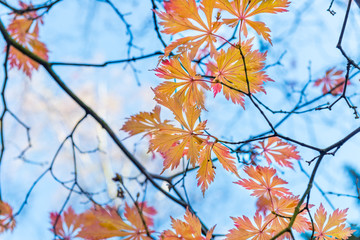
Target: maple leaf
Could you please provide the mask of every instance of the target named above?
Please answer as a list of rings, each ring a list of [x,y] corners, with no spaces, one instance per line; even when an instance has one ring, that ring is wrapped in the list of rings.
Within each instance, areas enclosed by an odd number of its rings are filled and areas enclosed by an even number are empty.
[[[289,189],[282,187],[278,187],[281,185],[287,184],[287,182],[275,175],[277,171],[273,168],[257,166],[256,168],[253,166],[245,166],[244,170],[252,179],[242,179],[235,183],[240,185],[244,187],[249,190],[251,190],[254,192],[250,195],[258,197],[264,196],[268,198],[275,196],[282,196],[287,195],[292,193],[287,190]]]
[[[211,153],[213,152],[216,156],[219,161],[222,165],[224,169],[233,173],[240,178],[240,177],[237,171],[237,168],[234,161],[235,158],[231,156],[228,148],[217,142],[211,142],[204,140],[203,144],[203,148],[200,154],[199,163],[199,169],[197,173],[198,183],[199,187],[201,184],[201,189],[204,195],[210,183],[214,180],[215,176],[215,172],[212,160],[211,159]]]
[[[219,161],[222,165],[224,169],[233,173],[239,177],[236,166],[234,160],[235,159],[234,157],[230,155],[229,149],[223,145],[219,143],[214,143],[212,150],[215,154]]]
[[[323,239],[327,240],[334,239],[348,239],[354,231],[349,228],[351,227],[345,228],[345,223],[348,209],[342,210],[336,209],[329,217],[322,204],[320,206],[317,210],[314,217],[315,235],[316,239],[323,240]]]
[[[15,228],[16,224],[16,222],[13,215],[13,211],[11,206],[7,203],[2,201],[0,201],[0,233],[1,233],[9,229],[12,230]]]
[[[143,222],[139,213],[139,209],[140,210],[143,218],[147,226],[153,226],[154,224],[153,216],[156,215],[157,212],[154,207],[148,206],[146,202],[139,202],[141,203],[137,203],[138,207],[134,206],[130,207],[126,204],[125,205],[125,210],[124,215],[127,220],[134,226],[140,229],[144,228],[143,223]]]
[[[265,81],[272,81],[265,73],[263,70],[265,63],[267,52],[262,53],[257,50],[252,51],[252,43],[253,39],[250,39],[241,43],[241,49],[245,58],[246,68],[246,74],[245,72],[244,63],[239,48],[231,47],[226,50],[227,51],[221,50],[214,58],[215,62],[209,62],[207,65],[207,69],[210,74],[215,77],[213,86],[214,96],[222,89],[224,95],[228,100],[231,99],[235,104],[239,104],[244,108],[244,101],[243,96],[248,93],[250,88],[250,93],[265,92],[262,86]],[[248,82],[250,84],[248,89]]]
[[[206,190],[207,190],[210,183],[214,181],[215,175],[215,171],[212,160],[211,159],[211,149],[213,145],[214,144],[207,141],[204,142],[205,146],[201,152],[200,154],[199,163],[199,168],[196,177],[198,180],[197,186],[201,186],[202,194],[204,195]]]
[[[162,233],[160,238],[163,240],[172,240],[176,239],[191,240],[210,240],[215,226],[208,231],[205,238],[201,234],[201,224],[198,218],[187,209],[185,214],[184,217],[185,222],[177,219],[173,219],[171,216],[172,228],[175,230],[166,230]]]
[[[291,195],[292,196],[273,197],[270,199],[271,203],[266,206],[271,213],[266,218],[267,221],[271,221],[271,226],[272,230],[276,233],[288,227],[290,220],[294,213],[295,209],[299,202],[299,197]],[[296,218],[292,227],[296,231],[301,233],[306,231],[310,229],[311,224],[306,217],[308,212],[304,211],[299,213]],[[288,235],[286,234],[278,239],[283,239]],[[301,207],[302,208],[306,207],[304,203]],[[309,205],[310,209],[313,205]]]
[[[288,168],[293,168],[293,163],[289,160],[291,159],[300,160],[301,157],[299,155],[297,150],[296,152],[296,146],[294,146],[288,143],[282,141],[277,137],[272,137],[258,143],[260,144],[253,147],[260,150],[259,154],[265,157],[269,165],[274,161],[278,163],[281,166],[290,167]]]
[[[93,208],[85,213],[84,214],[84,226],[78,236],[87,239],[98,240],[106,238],[117,237],[125,237],[129,240],[150,240],[151,238],[147,236],[147,232],[143,222],[136,207],[129,207],[126,203],[124,216],[130,224],[126,223],[120,216],[117,211],[114,207],[107,206],[106,208]],[[154,215],[156,213],[155,209],[147,206],[146,203],[139,203],[139,208],[143,209],[142,214],[147,227],[153,225],[153,221],[150,215]],[[148,228],[150,234],[154,232]]]
[[[201,136],[206,126],[206,121],[200,122],[196,124],[200,116],[201,111],[202,110],[193,105],[188,105],[183,107],[178,97],[171,97],[155,90],[155,100],[161,105],[169,109],[174,115],[176,120],[182,127],[177,127],[171,124],[167,121],[161,122],[160,117],[160,108],[156,107],[152,113],[141,113],[131,117],[121,129],[128,132],[132,135],[143,132],[151,136],[149,151],[161,153],[164,158],[163,166],[164,165],[163,171],[169,168],[174,169],[180,164],[180,160],[185,154],[192,165],[195,166],[199,158],[199,153],[202,147],[203,140]]]
[[[39,41],[39,24],[43,23],[41,18],[34,11],[30,11],[25,13],[21,15],[15,15],[11,23],[8,25],[7,30],[9,32],[13,39],[36,55],[45,60],[48,60],[48,50],[45,44]],[[23,71],[30,78],[33,70],[37,70],[39,68],[39,64],[29,58],[19,51],[13,47],[11,47],[9,53],[9,63],[11,68],[17,67],[18,69]],[[33,5],[28,5],[20,1],[20,6],[24,9],[31,8]]]
[[[203,109],[205,108],[204,103],[204,95],[203,90],[210,90],[209,86],[203,81],[201,76],[196,73],[195,65],[191,67],[191,60],[186,52],[178,58],[172,58],[169,60],[164,60],[159,68],[155,69],[157,76],[161,78],[168,79],[176,79],[178,82],[171,81],[167,81],[159,85],[155,90],[169,96],[173,95],[179,99],[182,104],[189,105],[195,105]]]
[[[186,154],[192,166],[195,166],[198,160],[200,151],[202,147],[201,145],[203,141],[201,137],[206,126],[206,121],[200,122],[195,126],[196,122],[200,116],[201,110],[194,106],[188,105],[183,107],[179,99],[175,97],[170,97],[155,91],[156,96],[155,100],[160,104],[172,111],[177,121],[181,124],[182,128],[169,125],[165,126],[158,131],[154,132],[153,137],[150,141],[150,146],[151,150],[161,152],[165,157],[163,165],[164,165],[163,171],[168,168],[174,169],[180,164],[180,160],[186,149]]]
[[[61,239],[69,240],[78,237],[78,233],[80,232],[81,228],[83,225],[83,220],[82,215],[77,215],[74,211],[72,207],[70,206],[63,214],[63,216],[62,216],[55,212],[50,213],[51,224],[52,226],[51,231],[57,235],[55,236],[61,237]]]
[[[322,94],[327,94],[330,90],[330,93],[334,96],[343,93],[345,78],[341,76],[343,75],[344,71],[340,70],[335,70],[335,66],[327,71],[326,72],[325,77],[316,80],[314,84],[314,86],[321,86],[322,84]],[[347,81],[347,85],[351,84],[349,83],[351,82]]]
[[[160,106],[155,106],[155,108],[151,111],[153,112],[140,112],[140,113],[130,117],[125,123],[121,129],[122,130],[129,133],[132,136],[141,133],[145,133],[145,135],[152,134],[150,133],[157,130],[163,125],[167,125],[169,121],[166,120],[162,122],[160,118],[160,114],[161,110]]]
[[[267,198],[263,196],[259,197],[258,196],[256,203],[256,208],[257,208],[256,212],[263,213],[261,214],[266,215],[269,210],[269,206],[271,206],[272,202],[271,204],[271,199]]]
[[[194,58],[200,46],[206,44],[205,48],[210,47],[210,53],[212,57],[216,52],[216,48],[214,44],[217,40],[215,34],[219,29],[221,25],[219,21],[219,14],[214,22],[213,20],[213,12],[216,0],[202,0],[200,4],[200,12],[195,1],[196,0],[171,0],[169,1],[164,1],[164,7],[167,12],[159,12],[155,10],[154,11],[162,21],[159,22],[164,28],[163,33],[169,34],[173,35],[179,33],[189,30],[195,35],[193,36],[183,37],[173,42],[165,48],[165,57],[169,55],[171,51],[177,48],[180,53],[190,50],[190,58]],[[205,21],[200,17],[201,12],[205,15],[206,19]]]
[[[228,12],[236,18],[224,19],[223,18],[223,22],[231,27],[234,27],[240,24],[240,33],[243,32],[246,38],[248,34],[247,26],[250,26],[252,28],[267,41],[272,44],[270,36],[270,30],[264,22],[258,21],[253,21],[249,19],[249,18],[262,13],[271,13],[273,14],[281,12],[286,12],[288,7],[290,3],[288,0],[235,0],[230,2],[229,0],[217,0],[217,7]]]
[[[267,240],[271,238],[271,230],[267,221],[258,213],[256,213],[254,217],[255,226],[249,218],[245,216],[236,218],[231,217],[235,224],[236,228],[229,230],[229,232],[226,236],[226,240],[246,240],[250,239],[259,240]]]

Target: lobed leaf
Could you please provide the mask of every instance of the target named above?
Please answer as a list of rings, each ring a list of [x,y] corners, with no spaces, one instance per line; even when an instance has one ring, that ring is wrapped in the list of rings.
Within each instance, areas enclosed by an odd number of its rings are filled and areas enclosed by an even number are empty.
[[[253,166],[247,166],[244,168],[245,174],[246,172],[251,179],[242,179],[235,183],[240,185],[244,187],[249,190],[253,190],[252,196],[270,198],[276,196],[282,196],[291,194],[288,189],[280,186],[288,183],[274,174],[276,174],[276,170],[273,168],[257,166],[256,168]]]
[[[36,55],[45,60],[48,60],[48,50],[45,44],[39,40],[39,24],[43,23],[41,18],[37,15],[35,11],[25,12],[25,13],[21,15],[15,15],[10,23],[7,28],[7,30],[11,36],[15,40],[24,47],[31,51]],[[9,63],[11,68],[15,67],[20,70],[24,72],[28,77],[31,77],[33,70],[38,70],[39,64],[23,54],[19,51],[13,47],[10,47],[9,56]],[[28,5],[20,1],[20,5],[22,9],[26,9],[33,6],[32,5]]]
[[[169,1],[164,1],[165,12],[161,12],[154,10],[157,15],[161,19],[160,23],[164,28],[163,33],[174,35],[189,30],[193,32],[192,36],[184,37],[173,42],[165,48],[165,56],[168,56],[176,47],[180,53],[190,50],[189,57],[194,58],[200,46],[205,45],[205,48],[209,47],[211,56],[213,56],[217,51],[214,43],[217,41],[215,33],[218,31],[221,25],[218,18],[214,19],[213,14],[216,0],[202,0],[200,4],[200,9],[199,11],[195,0],[173,0]],[[206,22],[201,18],[200,13],[205,14]]]
[[[348,239],[351,235],[355,231],[350,229],[350,227],[345,228],[345,223],[348,209],[342,210],[336,209],[333,213],[328,216],[326,210],[321,203],[320,206],[317,210],[315,214],[314,221],[315,228],[314,230],[316,239],[320,240],[341,239]]]
[[[201,236],[201,224],[198,218],[187,209],[184,218],[185,222],[177,219],[173,219],[171,216],[172,228],[175,230],[166,230],[162,233],[160,238],[163,240],[172,240],[176,239],[193,240],[209,240],[212,238],[212,234],[215,227],[215,226],[208,231],[206,237]]]
[[[298,151],[296,151],[296,146],[294,146],[288,143],[282,141],[277,137],[272,137],[258,143],[260,144],[253,147],[260,150],[259,154],[265,157],[269,165],[273,162],[275,161],[277,163],[281,166],[290,167],[288,168],[293,168],[293,163],[289,160],[291,159],[300,160],[300,156]]]
[[[223,22],[231,27],[234,27],[240,24],[240,32],[244,32],[243,33],[246,38],[248,34],[247,26],[250,26],[252,28],[267,41],[272,44],[270,36],[270,30],[264,22],[258,21],[253,21],[248,18],[264,13],[269,13],[273,14],[281,12],[286,12],[288,7],[290,3],[288,0],[236,0],[232,1],[228,0],[217,0],[217,7],[228,12],[235,17],[223,20]]]

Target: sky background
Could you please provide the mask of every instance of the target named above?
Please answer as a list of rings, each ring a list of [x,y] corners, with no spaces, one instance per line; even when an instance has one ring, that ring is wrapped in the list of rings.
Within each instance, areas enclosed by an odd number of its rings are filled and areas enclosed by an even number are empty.
[[[282,63],[267,69],[267,73],[274,81],[265,84],[266,94],[260,93],[255,95],[273,110],[292,110],[299,97],[299,91],[309,79],[315,80],[325,75],[325,71],[333,67],[345,70],[346,62],[336,47],[345,11],[347,1],[335,1],[333,8],[337,13],[333,16],[327,11],[330,0],[313,1],[293,1],[288,13],[261,16],[258,20],[265,21],[272,31],[273,47],[256,37],[255,46],[268,51],[267,64]],[[26,152],[26,162],[16,157],[27,146],[26,131],[9,116],[4,123],[7,148],[1,168],[2,198],[18,211],[31,185],[48,166],[61,143],[84,113],[53,81],[41,68],[31,79],[15,70],[11,71],[7,93],[8,105],[31,129],[32,148]],[[65,0],[52,8],[43,18],[44,24],[40,29],[40,38],[50,50],[49,61],[64,62],[101,63],[107,61],[127,58],[129,37],[124,24],[107,3],[99,1],[87,0]],[[116,64],[101,68],[58,66],[54,68],[67,85],[104,118],[123,140],[128,135],[119,130],[129,116],[145,111],[150,111],[155,105],[151,89],[161,82],[152,71],[157,65],[157,56],[131,64]],[[75,139],[81,149],[90,150],[100,146],[105,151],[92,154],[78,154],[79,180],[86,190],[100,193],[93,197],[98,201],[105,204],[114,196],[115,186],[105,184],[108,169],[128,177],[138,176],[138,172],[91,118],[87,118],[76,132]],[[201,218],[205,220],[208,227],[216,226],[215,233],[225,234],[234,226],[229,216],[253,216],[255,211],[255,198],[246,190],[232,183],[237,180],[235,176],[226,172],[216,163],[216,178],[204,197],[197,186],[196,173],[192,172],[187,175],[185,182],[190,202]],[[305,114],[293,115],[278,129],[282,134],[318,147],[326,147],[343,137],[360,125],[344,102],[340,100],[331,111],[312,111]],[[4,240],[30,239],[52,239],[49,213],[60,210],[69,193],[49,175],[46,175],[35,187],[17,220],[17,226],[12,233],[8,232],[0,236]],[[211,133],[224,139],[238,141],[269,130],[264,120],[247,101],[244,109],[229,102],[219,94],[215,99],[210,91],[206,97],[207,112],[203,112],[201,118],[208,120],[207,127]],[[335,157],[326,157],[320,166],[315,182],[325,191],[356,195],[356,189],[345,167],[350,166],[360,172],[360,166],[358,157],[360,136],[355,136],[337,152]],[[163,48],[154,31],[150,0],[139,0],[125,1],[113,0],[114,4],[125,16],[126,21],[130,23],[135,45],[131,50],[131,56],[153,53]],[[161,231],[170,226],[170,215],[176,218],[183,216],[185,210],[174,204],[148,184],[145,199],[159,211],[155,219],[155,230]],[[161,173],[162,161],[158,155],[154,160],[151,154],[147,154],[148,139],[138,136],[125,139],[124,143],[152,173]],[[351,11],[343,46],[356,61],[360,61],[360,46],[358,42],[360,35],[360,10],[355,4]],[[300,169],[300,165],[296,164],[294,171],[276,167],[280,176],[289,182],[289,186],[295,195],[303,194],[309,179]],[[359,223],[360,209],[357,198],[327,195],[334,208],[349,208],[348,219],[350,223]],[[71,149],[68,142],[59,155],[53,171],[64,181],[73,177]],[[353,69],[351,83],[348,90],[354,104],[359,105],[358,90],[360,76]],[[84,197],[73,194],[67,206],[73,205],[78,213],[92,206]],[[305,162],[316,156],[314,152],[298,147],[301,157],[300,163],[306,173],[311,173],[314,164],[308,166]],[[311,194],[311,203],[315,205],[313,212],[322,202],[328,211],[332,211],[331,206],[315,186]],[[145,188],[134,181],[126,180],[129,188],[135,195]],[[312,81],[306,94],[308,99],[321,95],[321,89],[313,87]],[[1,20],[9,24],[8,9],[0,7]],[[283,115],[266,112],[272,122],[277,122]],[[335,97],[329,96],[317,104],[335,101]],[[238,164],[239,174],[243,176],[242,165]],[[124,204],[120,199],[114,202],[120,206]],[[170,43],[170,37],[164,36],[165,42]],[[0,41],[1,48],[5,48],[4,41]],[[17,1],[7,1],[15,6]],[[170,170],[163,175],[171,175]],[[43,2],[33,0],[34,4]],[[1,70],[0,79],[4,78]]]

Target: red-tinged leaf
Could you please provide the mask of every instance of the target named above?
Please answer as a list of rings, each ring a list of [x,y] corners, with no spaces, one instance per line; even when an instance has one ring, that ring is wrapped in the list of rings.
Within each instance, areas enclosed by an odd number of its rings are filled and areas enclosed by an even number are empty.
[[[16,222],[13,216],[13,212],[12,208],[8,203],[1,201],[0,202],[0,233],[1,233],[7,230],[12,230],[15,228],[16,224]]]
[[[58,213],[54,212],[50,213],[51,224],[52,226],[51,230],[54,234],[62,239],[69,240],[77,238],[80,231],[83,225],[84,224],[82,215],[77,215],[74,211],[72,207],[70,207],[62,214],[64,215],[59,215]]]
[[[244,171],[249,175],[250,179],[242,179],[235,183],[244,187],[249,190],[253,191],[252,196],[260,197],[264,196],[264,197],[268,198],[276,196],[282,196],[291,194],[288,189],[280,186],[288,183],[275,175],[277,171],[273,168],[257,166],[256,168],[253,166],[245,166]]]
[[[194,215],[187,209],[184,218],[185,221],[177,220],[179,219],[174,219],[171,217],[172,226],[173,230],[165,230],[161,235],[160,239],[165,240],[173,240],[177,239],[192,240],[210,240],[212,236],[212,233],[215,227],[215,226],[207,232],[206,238],[201,235],[201,224],[198,218]]]
[[[344,72],[341,70],[335,70],[335,66],[327,71],[326,72],[325,77],[319,79],[315,81],[314,86],[322,86],[322,93],[326,95],[329,91],[333,96],[335,96],[342,93],[344,88],[345,78],[342,76]],[[348,86],[350,83],[350,81],[347,81]]]
[[[82,238],[96,240],[104,239],[114,237],[124,237],[129,240],[148,240],[152,239],[147,235],[147,232],[138,210],[135,206],[130,208],[127,204],[126,206],[124,215],[129,224],[124,221],[120,216],[115,208],[108,206],[105,208],[93,208],[85,213],[84,214],[84,226],[78,236]],[[153,224],[151,216],[157,212],[152,208],[147,206],[146,203],[140,203],[139,208],[143,207],[145,210],[142,214],[148,230],[149,234],[155,232],[148,228]]]
[[[221,50],[214,58],[215,62],[209,62],[207,65],[207,69],[210,74],[215,77],[213,86],[214,96],[223,88],[223,93],[227,100],[231,99],[235,104],[239,104],[244,107],[244,95],[248,93],[250,88],[250,93],[264,92],[263,83],[267,81],[272,81],[265,73],[263,70],[266,58],[266,52],[261,54],[258,50],[252,51],[252,43],[253,39],[241,43],[241,49],[245,58],[246,68],[246,74],[245,72],[244,63],[239,48],[231,47],[225,51]]]
[[[223,145],[219,143],[215,143],[212,148],[212,150],[215,154],[219,161],[222,165],[224,169],[233,173],[238,177],[240,178],[239,174],[238,173],[237,168],[234,161],[235,158],[234,157],[230,155],[229,149]]]
[[[299,202],[299,196],[284,196],[282,197],[272,197],[270,201],[271,203],[267,205],[268,209],[271,213],[267,216],[266,220],[271,221],[271,228],[277,233],[289,226],[290,218],[293,216],[295,209]],[[304,211],[298,214],[296,218],[294,223],[292,227],[295,231],[302,233],[310,229],[311,223],[306,217],[308,212]],[[286,234],[278,239],[283,239],[291,236],[288,234]],[[305,203],[301,207],[301,209],[305,207]],[[308,206],[312,208],[312,205]]]
[[[290,3],[288,0],[236,0],[232,1],[228,0],[217,0],[217,7],[230,13],[234,18],[227,19],[223,19],[224,23],[230,26],[230,27],[234,27],[240,24],[240,32],[244,33],[246,38],[248,34],[247,25],[252,28],[267,41],[272,44],[270,36],[270,29],[263,22],[250,20],[249,18],[262,13],[269,13],[273,14],[281,12],[286,12],[288,7]]]
[[[216,0],[202,0],[200,4],[200,11],[195,1],[196,0],[172,0],[170,1],[165,1],[164,4],[166,12],[159,12],[155,10],[155,12],[161,20],[160,23],[164,28],[163,33],[174,35],[189,30],[193,33],[192,36],[181,38],[171,43],[165,50],[165,56],[169,55],[171,51],[177,48],[180,53],[190,50],[190,58],[194,58],[200,46],[204,44],[206,48],[209,47],[212,57],[216,52],[216,48],[214,44],[217,40],[215,34],[219,29],[221,25],[218,18],[214,19],[213,14]],[[206,19],[204,22],[200,14],[204,14]]]
[[[354,231],[349,228],[351,227],[345,227],[346,218],[348,209],[342,210],[336,209],[329,217],[322,204],[320,206],[317,210],[315,214],[314,221],[315,228],[314,230],[316,239],[320,240],[341,239],[348,239]]]
[[[215,177],[215,171],[211,158],[211,151],[213,144],[206,141],[205,144],[204,142],[205,146],[203,149],[200,154],[199,167],[196,177],[197,177],[198,181],[197,185],[200,186],[202,191],[203,195],[205,195],[205,192],[208,188],[209,184],[213,182]]]
[[[282,141],[277,137],[272,137],[258,143],[260,144],[254,147],[255,149],[259,149],[259,154],[265,157],[269,165],[273,162],[277,162],[280,166],[284,166],[286,167],[293,168],[293,163],[289,160],[293,159],[298,160],[301,158],[298,151],[296,151],[296,146],[294,146],[288,143]]]
[[[156,132],[153,133],[153,137],[150,142],[150,146],[151,150],[161,152],[165,156],[164,163],[164,167],[163,171],[169,168],[174,169],[179,165],[181,158],[185,152],[192,166],[195,166],[198,161],[199,155],[202,145],[203,140],[201,136],[206,126],[206,121],[200,122],[196,124],[202,111],[194,106],[182,106],[179,99],[174,97],[173,98],[155,91],[156,95],[156,101],[173,112],[176,120],[181,124],[183,128],[169,125],[160,129]]]
[[[131,235],[137,230],[126,223],[125,223],[119,215],[116,209],[108,206],[105,208],[94,208],[84,213],[84,220],[85,224],[78,236],[82,238],[89,239],[98,240],[106,238],[115,237],[119,236],[124,237]]]
[[[226,240],[247,240],[251,239],[256,240],[269,240],[271,237],[271,230],[267,221],[258,213],[256,213],[254,217],[254,220],[255,224],[253,224],[249,218],[245,216],[236,218],[232,218],[235,224],[236,228],[229,230],[229,232],[226,236]]]
[[[257,208],[256,212],[262,213],[263,215],[267,215],[267,214],[269,210],[270,205],[271,207],[271,200],[263,196],[261,197],[259,197],[256,202],[256,208]]]
[[[210,90],[209,86],[203,81],[201,76],[196,73],[195,65],[192,66],[191,61],[187,53],[186,53],[178,58],[172,58],[169,60],[164,60],[159,68],[155,69],[157,76],[168,80],[173,79],[170,81],[166,81],[155,88],[155,91],[162,93],[169,96],[173,96],[179,99],[182,104],[187,105],[195,105],[201,109],[205,109],[204,102],[204,94],[203,90]],[[172,80],[176,78],[176,83]]]
[[[154,207],[148,206],[146,202],[141,202],[139,203],[138,204],[138,209],[135,205],[130,208],[126,203],[125,207],[125,211],[124,215],[127,220],[134,226],[138,229],[140,229],[144,228],[143,224],[143,220],[141,218],[139,211],[140,210],[142,217],[144,220],[147,226],[153,226],[154,224],[153,216],[156,215],[157,212]]]
[[[39,24],[42,24],[42,19],[37,15],[35,11],[31,11],[25,13],[21,15],[16,15],[8,26],[7,29],[11,36],[15,40],[24,47],[28,49],[41,58],[48,61],[48,50],[45,44],[39,41]],[[11,68],[15,67],[24,72],[27,76],[31,77],[33,70],[37,70],[39,68],[39,64],[26,56],[16,49],[11,46],[9,54],[9,63]],[[26,9],[33,6],[32,5],[28,5],[20,1],[20,6],[24,9]]]

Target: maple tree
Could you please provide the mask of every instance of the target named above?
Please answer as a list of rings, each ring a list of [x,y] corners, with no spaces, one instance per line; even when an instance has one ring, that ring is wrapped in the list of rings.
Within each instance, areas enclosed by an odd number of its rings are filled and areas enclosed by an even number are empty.
[[[71,131],[60,144],[50,162],[31,186],[18,210],[14,211],[10,201],[0,194],[0,233],[16,230],[17,218],[26,205],[33,190],[44,176],[50,176],[69,193],[60,210],[49,213],[50,231],[55,239],[105,239],[117,237],[132,240],[168,239],[205,240],[220,238],[232,240],[239,239],[295,239],[299,236],[307,236],[311,239],[348,239],[356,232],[346,223],[348,209],[335,208],[315,180],[324,159],[334,155],[360,132],[359,126],[334,143],[322,147],[283,133],[279,126],[291,116],[310,112],[331,110],[342,100],[358,120],[357,108],[352,99],[358,94],[349,95],[348,89],[354,85],[355,69],[360,70],[359,64],[341,47],[351,8],[352,0],[347,3],[337,47],[345,61],[346,68],[327,66],[325,74],[313,81],[310,74],[309,80],[299,92],[300,98],[291,111],[275,110],[259,99],[273,86],[277,86],[279,80],[267,70],[282,63],[268,64],[268,57],[275,45],[267,19],[276,19],[277,14],[288,12],[292,3],[286,0],[173,0],[156,2],[151,0],[154,29],[163,48],[151,54],[134,57],[131,52],[138,48],[133,44],[133,34],[124,14],[109,0],[100,1],[111,7],[124,24],[129,37],[127,59],[109,61],[102,64],[59,62],[50,62],[48,46],[40,40],[40,31],[45,17],[55,5],[60,5],[61,0],[48,1],[35,6],[30,2],[18,1],[18,8],[0,0],[0,4],[10,11],[7,28],[0,18],[0,30],[4,40],[4,76],[2,92],[1,143],[0,164],[5,157],[5,116],[10,116],[15,122],[26,130],[28,145],[18,157],[26,162],[25,154],[32,146],[30,139],[30,127],[12,111],[5,94],[8,82],[14,69],[31,79],[37,70],[43,69],[58,87],[66,93],[85,114],[71,125]],[[88,67],[105,67],[110,64],[127,63],[138,74],[131,62],[148,58],[158,56],[159,60],[151,72],[161,80],[151,91],[155,106],[151,112],[143,111],[127,116],[120,130],[125,137],[121,139],[108,121],[101,117],[103,112],[95,110],[68,86],[57,71],[56,66]],[[209,228],[191,202],[186,189],[185,178],[195,182],[204,199],[218,182],[226,178],[232,178],[225,184],[248,190],[248,196],[255,198],[253,215],[228,216],[234,223],[226,232],[216,233],[223,221],[218,220],[216,225]],[[137,169],[137,176],[129,176],[125,174],[113,173],[108,159],[100,158],[108,193],[115,192],[108,202],[103,203],[96,197],[105,191],[90,191],[81,180],[79,156],[105,152],[103,144],[108,141],[101,134],[105,132],[115,145]],[[214,105],[220,104],[219,97],[215,98],[221,91],[230,106],[241,107],[241,112],[253,111],[252,119],[261,119],[268,130],[262,133],[254,132],[239,141],[233,140],[233,135],[226,136],[219,134],[210,116]],[[147,194],[148,184],[157,193],[184,209],[183,221],[171,215],[167,220],[167,228],[157,229],[156,221],[163,206],[156,205]],[[90,118],[98,124],[97,135],[99,146],[94,150],[82,151],[77,134]],[[63,180],[56,171],[59,155],[69,142],[72,162],[71,181]],[[148,143],[143,156],[151,156],[151,163],[146,163],[125,145],[127,139],[132,139],[141,136],[139,141]],[[282,171],[294,175],[301,171],[309,177],[301,193],[293,187]],[[80,212],[68,204],[74,193],[88,201],[88,208]],[[322,203],[310,199],[314,185],[334,211],[328,213]],[[287,114],[277,122],[266,113]],[[317,96],[309,100],[307,90],[312,87]],[[311,167],[310,174],[304,170],[300,162],[306,162]],[[302,150],[312,151],[313,158],[309,158]],[[332,0],[327,11],[334,15]],[[358,182],[359,177],[355,174],[357,190],[360,198]],[[328,96],[332,103],[321,103]],[[169,44],[163,39],[170,35]],[[224,115],[231,107],[222,109]],[[138,188],[131,186],[134,180]],[[183,191],[178,190],[181,182]],[[195,170],[196,176],[190,175]]]

